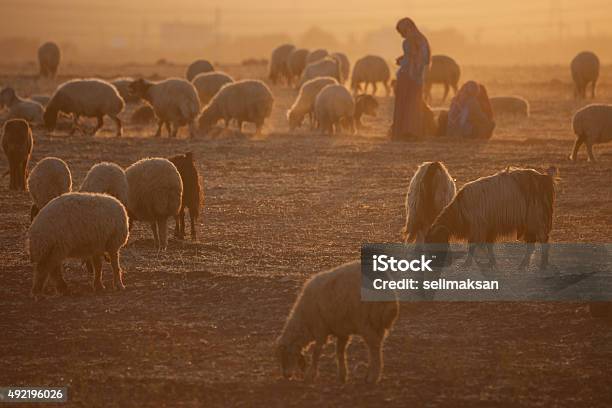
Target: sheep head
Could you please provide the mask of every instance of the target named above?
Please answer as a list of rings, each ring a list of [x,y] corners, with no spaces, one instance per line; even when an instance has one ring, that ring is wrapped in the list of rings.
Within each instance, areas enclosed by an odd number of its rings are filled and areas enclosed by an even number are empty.
[[[10,106],[12,103],[16,98],[16,94],[13,88],[9,87],[5,87],[0,93],[0,107],[5,106]]]
[[[204,133],[208,133],[215,124],[216,124],[220,117],[218,110],[215,105],[212,103],[205,107],[200,116],[198,121],[200,130],[204,132]]]
[[[297,128],[301,127],[302,123],[303,123],[304,117],[303,115],[300,115],[293,109],[287,111],[287,117],[289,124],[290,130],[292,131],[296,129]]]
[[[358,113],[359,115],[364,114],[375,117],[377,116],[377,111],[379,104],[373,96],[365,94],[361,94],[363,95],[358,95],[355,99],[355,105],[356,117]]]
[[[134,81],[128,85],[129,92],[132,94],[137,96],[144,99],[149,89],[153,85],[151,82],[141,78]]]
[[[303,375],[306,367],[306,361],[301,348],[294,346],[290,346],[283,344],[278,344],[276,352],[281,368],[281,371],[284,378],[289,379],[299,370]]]

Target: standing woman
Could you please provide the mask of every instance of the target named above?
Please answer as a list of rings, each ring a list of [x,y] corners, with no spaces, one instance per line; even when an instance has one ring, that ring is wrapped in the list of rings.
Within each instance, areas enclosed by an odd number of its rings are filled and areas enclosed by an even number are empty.
[[[418,29],[413,21],[409,18],[403,18],[396,24],[396,30],[404,39],[402,46],[404,54],[397,58],[396,62],[400,67],[397,72],[397,79],[395,91],[395,101],[393,122],[391,130],[391,140],[405,140],[423,136],[425,125],[424,115],[425,105],[423,98],[423,87],[425,74],[429,68],[431,57],[430,47],[427,39]]]

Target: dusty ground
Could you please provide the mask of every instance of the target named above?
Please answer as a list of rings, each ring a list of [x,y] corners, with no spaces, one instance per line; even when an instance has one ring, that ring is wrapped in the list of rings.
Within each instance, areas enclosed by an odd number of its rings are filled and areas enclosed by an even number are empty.
[[[33,163],[50,154],[68,161],[77,187],[92,164],[109,159],[125,166],[145,156],[163,156],[193,150],[205,181],[206,203],[198,228],[199,242],[172,240],[167,253],[156,254],[148,228],[138,225],[122,255],[127,291],[92,294],[88,277],[77,262],[69,262],[65,277],[75,294],[68,297],[49,297],[35,304],[28,296],[33,272],[24,249],[30,202],[27,194],[8,191],[8,179],[0,180],[0,369],[0,385],[68,385],[71,406],[337,406],[341,405],[460,406],[611,406],[612,325],[591,319],[584,305],[495,303],[467,304],[433,304],[410,310],[406,306],[386,344],[384,380],[376,387],[361,384],[366,347],[357,339],[349,350],[349,363],[355,374],[347,385],[336,384],[331,346],[323,357],[321,377],[315,385],[281,380],[273,355],[273,343],[302,282],[313,273],[358,257],[361,242],[397,242],[403,219],[403,201],[407,183],[417,165],[424,160],[443,160],[460,184],[511,165],[545,168],[551,164],[558,166],[562,176],[552,236],[554,242],[610,242],[612,227],[612,144],[596,147],[597,164],[587,164],[582,150],[578,164],[566,160],[574,140],[569,125],[571,114],[579,105],[570,99],[569,75],[565,67],[466,68],[463,79],[474,78],[487,83],[491,95],[519,94],[531,100],[531,119],[501,118],[495,137],[489,143],[465,144],[436,141],[400,144],[383,139],[390,120],[391,98],[380,97],[382,108],[378,119],[365,118],[369,128],[358,137],[325,137],[304,133],[288,134],[283,114],[295,96],[292,90],[275,87],[276,107],[264,137],[257,139],[232,132],[189,140],[151,140],[155,128],[127,125],[124,139],[115,139],[111,122],[94,138],[35,130]],[[63,71],[66,76],[182,74],[184,67],[68,67]],[[14,84],[23,94],[51,92],[57,83],[17,75],[23,67],[3,66],[0,84]],[[612,67],[604,67],[598,101],[612,102]],[[263,72],[230,67],[226,69],[237,77],[261,76]],[[1,160],[0,173],[8,166]]]

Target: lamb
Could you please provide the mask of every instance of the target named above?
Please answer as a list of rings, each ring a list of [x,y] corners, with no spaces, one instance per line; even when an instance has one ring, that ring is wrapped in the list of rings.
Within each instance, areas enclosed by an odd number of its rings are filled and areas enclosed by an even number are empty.
[[[182,203],[179,214],[175,219],[175,238],[184,239],[185,235],[185,206],[189,209],[190,222],[191,228],[191,236],[192,240],[196,240],[196,223],[199,216],[202,203],[204,198],[201,183],[201,179],[194,161],[193,152],[188,152],[183,155],[178,155],[168,158],[176,167],[181,177],[183,185]]]
[[[52,42],[46,42],[39,47],[38,52],[38,57],[40,69],[40,77],[46,77],[53,78],[56,76],[61,57],[60,49],[56,43]]]
[[[132,220],[149,222],[153,233],[155,247],[162,250],[167,248],[167,219],[178,215],[182,204],[181,199],[183,192],[183,186],[180,174],[174,164],[165,158],[145,158],[129,166],[125,172],[128,184],[128,212],[131,222]]]
[[[337,337],[336,352],[339,382],[347,381],[346,349],[353,335],[358,335],[363,338],[369,349],[369,368],[365,381],[373,384],[380,380],[383,369],[383,344],[399,313],[399,306],[397,300],[382,302],[361,302],[361,263],[357,261],[317,274],[305,283],[286,321],[281,334],[276,341],[276,349],[283,376],[289,380],[298,368],[305,372],[306,364],[303,352],[314,342],[312,365],[306,370],[306,379],[313,380],[318,376],[318,361],[324,346],[330,336]]]
[[[81,193],[68,193],[54,199],[42,209],[30,227],[28,235],[30,260],[36,264],[31,292],[35,299],[39,298],[46,280],[49,276],[55,283],[58,291],[63,294],[68,294],[68,287],[62,276],[62,263],[66,258],[89,259],[94,268],[93,286],[95,290],[105,289],[102,280],[102,257],[108,254],[113,272],[113,288],[124,289],[119,256],[120,249],[126,244],[128,237],[128,217],[124,206],[114,197],[103,194]]]
[[[375,95],[377,90],[376,82],[382,82],[386,90],[387,97],[390,92],[389,82],[390,78],[390,70],[388,64],[382,57],[372,55],[368,55],[358,60],[357,61],[354,66],[351,81],[351,87],[355,93],[359,93],[361,90],[361,84],[365,82],[364,92],[367,93],[368,84],[371,84],[373,89],[372,94]]]
[[[135,95],[130,91],[129,86],[135,80],[130,77],[122,77],[114,79],[110,83],[116,88],[120,95],[123,99],[125,103],[136,103],[141,99],[136,95]]]
[[[489,100],[495,116],[506,114],[511,115],[515,115],[525,117],[529,117],[530,109],[529,102],[525,99],[519,96],[498,96],[496,97],[491,97]]]
[[[595,99],[595,90],[600,68],[600,61],[596,54],[588,51],[584,51],[575,56],[570,65],[572,77],[575,85],[574,92],[574,97],[578,99],[582,98],[586,98],[586,90],[589,83],[591,84],[591,97]]]
[[[153,108],[158,119],[158,129],[153,137],[160,137],[162,132],[162,127],[165,123],[170,138],[171,137],[176,139],[179,127],[188,125],[191,137],[195,137],[195,131],[194,122],[200,110],[200,101],[196,90],[192,83],[180,78],[171,78],[157,82],[153,82],[143,79],[139,79],[133,82],[129,87],[132,92],[149,103]]]
[[[31,123],[39,124],[43,122],[44,107],[41,104],[32,100],[24,99],[18,96],[13,88],[7,87],[0,92],[0,106],[7,106],[9,110],[9,115],[7,116],[11,119],[23,119]]]
[[[467,240],[469,248],[465,266],[471,266],[477,245],[486,243],[490,244],[503,237],[514,236],[527,242],[525,255],[519,266],[520,271],[528,267],[534,248],[534,242],[542,243],[542,254],[540,268],[545,269],[548,265],[548,245],[549,235],[552,228],[555,187],[556,168],[550,167],[545,175],[533,169],[508,168],[493,175],[481,178],[466,184],[460,189],[453,199],[442,211],[435,220],[425,236],[425,242],[448,245],[450,238]],[[496,266],[491,244],[487,246],[490,268]]]
[[[284,77],[289,85],[291,76],[288,70],[288,60],[291,53],[295,48],[295,46],[291,44],[284,44],[279,46],[273,50],[270,60],[269,72],[268,76],[272,84],[276,85],[279,80]]]
[[[302,49],[295,49],[290,53],[287,62],[288,70],[292,83],[295,78],[300,78],[304,69],[307,65],[306,60],[310,52],[306,49],[300,48]]]
[[[128,188],[127,179],[124,171],[118,164],[107,162],[102,162],[96,164],[90,168],[80,188],[80,192],[85,192],[107,194],[112,196],[119,200],[126,207],[128,203]]]
[[[314,102],[317,95],[325,86],[338,83],[337,79],[330,77],[320,77],[308,81],[302,85],[294,103],[291,108],[287,112],[287,118],[289,122],[290,130],[294,130],[296,128],[301,126],[305,116],[310,114],[311,120],[311,125],[313,122],[312,117],[314,110]]]
[[[50,201],[54,198],[72,190],[72,181],[70,169],[64,160],[54,157],[47,157],[36,164],[27,180],[28,190],[30,194],[33,204],[31,208],[31,220],[33,220],[41,209]]]
[[[319,93],[315,100],[314,108],[316,120],[321,131],[332,134],[339,132],[341,127],[347,128],[352,133],[354,133],[354,122],[355,104],[351,93],[343,85],[326,85]]]
[[[444,94],[442,99],[443,103],[447,97],[451,86],[456,95],[458,88],[458,84],[461,73],[460,67],[454,59],[445,55],[433,55],[431,59],[431,65],[426,75],[426,79],[424,89],[424,93],[428,101],[432,100],[431,89],[433,84],[440,84],[444,85]]]
[[[354,117],[355,123],[357,128],[362,128],[363,126],[361,121],[361,117],[365,114],[373,117],[377,117],[377,111],[379,104],[377,100],[373,96],[365,94],[355,96],[355,110]]]
[[[3,127],[2,144],[3,151],[7,157],[9,168],[8,173],[10,173],[9,189],[14,190],[26,190],[27,168],[33,146],[33,140],[31,128],[25,120],[21,119],[12,119],[5,122]]]
[[[331,77],[335,78],[340,83],[342,77],[338,61],[332,58],[325,58],[321,60],[307,65],[304,70],[300,79],[298,86],[299,89],[308,81],[315,78],[322,77]]]
[[[342,78],[341,79],[341,83],[346,83],[344,82],[348,79],[350,72],[350,62],[346,54],[339,52],[335,52],[331,54],[332,58],[336,59],[338,61],[340,68]]]
[[[256,126],[256,135],[260,134],[265,121],[271,115],[274,98],[269,88],[262,81],[256,80],[243,80],[224,85],[203,110],[199,119],[199,125],[201,130],[208,132],[220,119],[224,119],[226,129],[232,119],[236,119],[241,132],[243,122],[253,122]]]
[[[145,104],[134,111],[130,119],[131,123],[139,125],[146,125],[153,122],[156,118],[155,113],[153,109],[149,104]]]
[[[590,104],[577,111],[573,116],[572,125],[574,133],[577,137],[570,158],[573,161],[577,160],[577,154],[579,149],[583,143],[586,145],[589,161],[594,162],[595,158],[591,147],[596,144],[600,144],[612,141],[612,105],[606,104]]]
[[[186,74],[187,81],[191,82],[198,74],[210,72],[215,71],[213,66],[208,60],[199,59],[190,64],[187,69]]]
[[[319,61],[329,56],[329,52],[327,50],[323,49],[317,49],[309,53],[306,59],[306,65]]]
[[[436,218],[440,213],[452,200],[456,192],[456,188],[455,183],[444,164],[436,161],[437,162],[423,162],[417,169],[409,184],[405,202],[406,214],[406,222],[402,232],[402,236],[406,243],[416,242],[417,243],[423,243],[425,238],[426,233]]]
[[[97,126],[93,132],[93,136],[103,125],[103,119],[105,115],[110,117],[117,125],[116,137],[122,136],[122,124],[117,115],[124,110],[125,103],[114,86],[107,82],[99,79],[75,79],[66,82],[59,86],[52,96],[45,110],[43,118],[46,127],[51,131],[56,128],[58,113],[73,114],[73,127],[70,133],[72,135],[79,128],[78,121],[81,116],[97,118]]]
[[[192,82],[197,91],[202,106],[206,106],[224,84],[234,82],[233,78],[227,74],[222,72],[210,72],[200,74],[195,77]]]

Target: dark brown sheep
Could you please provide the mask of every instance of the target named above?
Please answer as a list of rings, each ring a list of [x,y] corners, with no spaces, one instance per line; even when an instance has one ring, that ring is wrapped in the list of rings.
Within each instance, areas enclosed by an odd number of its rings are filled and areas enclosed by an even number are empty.
[[[30,127],[26,121],[22,119],[11,119],[4,123],[2,142],[2,148],[7,157],[9,165],[9,170],[5,174],[10,174],[9,190],[26,190],[27,167],[33,147],[33,139]]]
[[[599,58],[592,52],[586,51],[580,53],[575,56],[570,65],[572,77],[575,85],[574,95],[576,99],[586,98],[587,86],[591,83],[591,97],[594,98],[596,85],[599,76],[600,64]]]
[[[201,184],[201,179],[194,161],[192,151],[184,154],[174,156],[168,159],[177,167],[183,183],[183,189],[182,202],[179,214],[175,218],[176,223],[175,232],[175,236],[180,239],[184,239],[185,235],[185,223],[184,218],[186,206],[189,210],[192,240],[196,240],[196,230],[195,225],[199,216],[201,206],[203,203],[203,190]]]
[[[365,94],[355,96],[355,112],[354,117],[355,123],[357,128],[362,128],[363,126],[361,122],[361,116],[365,114],[373,117],[377,117],[377,111],[379,104],[373,96]]]
[[[426,80],[424,93],[428,101],[432,100],[431,89],[433,84],[442,84],[444,87],[444,93],[442,101],[446,101],[451,86],[455,94],[457,93],[459,79],[461,72],[460,67],[454,59],[445,55],[434,55],[432,58],[431,66],[426,76]]]

